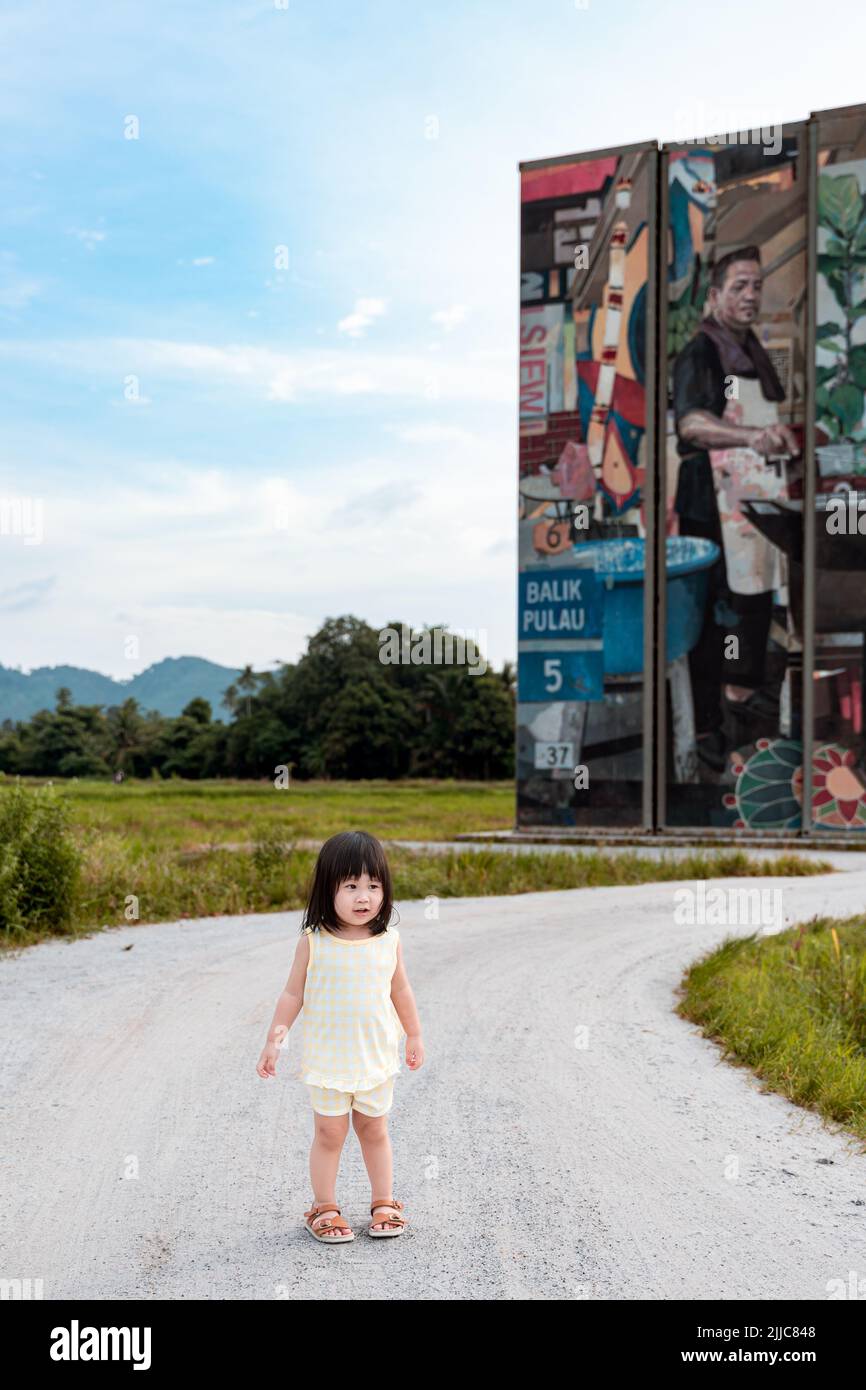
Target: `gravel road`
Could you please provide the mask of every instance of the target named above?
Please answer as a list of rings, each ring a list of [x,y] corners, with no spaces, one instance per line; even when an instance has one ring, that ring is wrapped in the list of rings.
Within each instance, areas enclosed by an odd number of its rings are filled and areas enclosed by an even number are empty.
[[[391,1123],[396,1191],[411,1223],[402,1238],[373,1242],[362,1233],[370,1192],[354,1131],[349,1130],[337,1194],[358,1235],[352,1245],[320,1248],[299,1227],[311,1196],[307,1163],[312,1124],[304,1085],[292,1076],[300,1055],[300,1019],[271,1082],[257,1077],[254,1066],[293,954],[298,912],[123,927],[78,942],[48,942],[0,963],[6,1187],[0,1277],[42,1279],[44,1298],[151,1299],[827,1299],[829,1281],[866,1276],[866,1159],[855,1142],[760,1086],[746,1070],[720,1062],[719,1049],[671,1011],[682,968],[737,928],[676,925],[673,883],[440,901],[438,920],[427,920],[424,902],[399,904],[404,953],[422,1017],[428,1062],[397,1077]],[[782,888],[787,921],[860,911],[866,903],[866,870],[814,878],[716,881],[713,886]]]

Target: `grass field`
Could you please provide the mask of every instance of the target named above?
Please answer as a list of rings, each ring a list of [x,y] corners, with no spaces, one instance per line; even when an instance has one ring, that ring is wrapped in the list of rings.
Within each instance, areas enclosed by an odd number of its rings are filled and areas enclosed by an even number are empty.
[[[298,782],[278,790],[270,782],[228,781],[177,781],[58,781],[54,785],[71,807],[75,822],[83,828],[121,835],[131,852],[171,847],[181,849],[253,839],[276,826],[290,839],[323,839],[348,827],[366,830],[380,838],[448,840],[458,833],[512,828],[514,820],[514,782],[388,781],[341,782],[327,781]],[[24,785],[42,785],[42,779],[20,779]]]
[[[82,922],[122,924],[125,899],[132,893],[139,899],[139,919],[157,921],[192,916],[286,910],[302,907],[316,857],[315,850],[281,848],[264,840],[250,855],[221,850],[181,858],[167,850],[132,856],[120,838],[103,836],[89,844],[81,904]],[[614,855],[597,852],[504,854],[493,851],[452,851],[430,854],[392,847],[388,851],[397,899],[482,896],[598,886],[729,876],[746,876],[820,872],[812,861],[782,860],[754,862],[741,853],[697,854],[681,861],[651,859],[632,852]]]
[[[749,1066],[770,1089],[852,1131],[866,1145],[866,918],[858,916],[841,921],[821,919],[777,935],[729,940],[691,967],[684,977],[678,1012],[701,1027],[704,1034],[720,1044],[727,1060]]]
[[[365,828],[385,840],[396,838],[448,841],[455,833],[512,827],[514,785],[443,782],[305,783],[278,792],[272,785],[237,782],[184,783],[180,781],[111,783],[82,781],[54,784],[61,799],[69,808],[74,838],[84,858],[66,936],[100,927],[218,915],[297,909],[303,907],[317,851],[297,841],[319,842],[345,828]],[[397,899],[499,895],[582,887],[729,876],[815,874],[830,866],[791,855],[773,860],[752,860],[740,851],[694,851],[686,860],[648,858],[635,851],[612,854],[599,851],[509,854],[490,850],[456,850],[424,854],[391,845],[389,849]],[[7,947],[28,944],[47,932],[21,928],[6,931],[1,938]]]

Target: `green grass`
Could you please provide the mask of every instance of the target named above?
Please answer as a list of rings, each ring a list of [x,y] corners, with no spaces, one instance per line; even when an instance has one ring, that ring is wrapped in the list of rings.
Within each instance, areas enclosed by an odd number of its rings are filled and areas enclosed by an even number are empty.
[[[692,966],[684,976],[677,1012],[701,1027],[702,1031],[721,1046],[726,1059],[750,1068],[769,1088],[856,1135],[866,1151],[866,916],[843,919],[817,918],[805,925],[772,936],[729,939]]]
[[[158,847],[181,849],[253,839],[276,826],[289,839],[324,839],[346,828],[364,829],[382,838],[449,840],[459,833],[513,828],[515,795],[513,782],[400,781],[312,781],[277,790],[271,782],[155,780],[128,780],[120,784],[99,780],[55,781],[55,786],[62,799],[69,802],[75,822],[84,829],[121,835],[130,848],[148,852]],[[24,785],[40,785],[44,779],[21,778]]]
[[[273,831],[261,839],[250,854],[223,849],[192,853],[128,842],[122,834],[101,832],[92,828],[81,836],[84,863],[74,924],[64,934],[73,936],[102,925],[124,925],[127,920],[150,922],[192,917],[299,909],[303,906],[316,855],[315,851],[277,844]],[[537,891],[727,876],[812,874],[827,870],[828,866],[790,856],[774,861],[751,861],[743,852],[696,853],[681,861],[652,859],[631,851],[613,855],[596,852],[506,853],[491,850],[427,853],[389,847],[396,900],[517,894]],[[7,934],[6,945],[21,945],[39,939],[39,934]]]
[[[302,908],[316,853],[297,841],[321,842],[340,829],[364,827],[385,841],[400,838],[445,841],[462,832],[510,828],[513,822],[514,784],[425,781],[309,782],[278,791],[269,783],[226,781],[192,783],[179,780],[110,782],[75,780],[53,784],[71,815],[74,839],[84,856],[72,921],[62,933],[74,936],[101,926]],[[789,855],[777,860],[753,861],[742,851],[695,851],[684,860],[652,859],[633,851],[612,854],[598,851],[511,854],[490,850],[417,853],[389,846],[397,899],[492,895],[697,878],[810,874],[828,871],[830,866]],[[1,943],[7,946],[27,945],[52,931],[8,929]],[[39,785],[41,779],[21,779],[24,784]],[[238,844],[254,853],[236,852]]]

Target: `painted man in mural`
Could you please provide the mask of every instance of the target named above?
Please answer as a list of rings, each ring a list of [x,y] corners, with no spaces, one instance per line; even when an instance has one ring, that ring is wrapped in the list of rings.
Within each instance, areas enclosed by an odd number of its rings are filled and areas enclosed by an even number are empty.
[[[681,534],[706,537],[718,543],[723,554],[712,571],[703,631],[690,657],[699,757],[713,771],[724,771],[727,748],[723,731],[724,705],[746,721],[778,719],[779,693],[765,682],[765,665],[774,591],[783,584],[779,553],[742,514],[742,498],[786,496],[785,469],[768,464],[769,458],[801,453],[794,431],[778,420],[778,404],[786,394],[772,363],[753,330],[761,309],[762,273],[758,246],[745,246],[722,257],[714,264],[708,298],[708,313],[673,364],[673,398],[680,462],[675,504]]]

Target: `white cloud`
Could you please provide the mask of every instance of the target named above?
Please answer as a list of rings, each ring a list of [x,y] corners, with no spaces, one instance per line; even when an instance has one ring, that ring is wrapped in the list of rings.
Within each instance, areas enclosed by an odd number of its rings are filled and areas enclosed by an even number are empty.
[[[84,244],[87,249],[92,251],[97,243],[106,240],[106,233],[98,230],[84,229],[70,229],[70,235],[74,236]]]
[[[361,337],[376,318],[381,317],[385,312],[386,304],[384,300],[373,298],[358,298],[355,303],[354,311],[339,321],[337,327],[339,332],[351,337]]]
[[[465,306],[460,304],[456,304],[447,309],[434,312],[431,316],[431,321],[449,333],[461,323],[465,321],[467,316],[467,310]]]
[[[8,613],[20,610],[29,610],[41,606],[56,581],[56,576],[53,575],[21,583],[0,591],[0,611]]]
[[[0,307],[14,310],[26,308],[30,301],[41,293],[41,285],[38,280],[25,276],[10,278],[0,285]]]
[[[42,283],[34,277],[18,270],[19,256],[12,251],[2,250],[0,254],[0,308],[15,310],[26,308],[31,301],[42,292]]]
[[[343,395],[350,395],[375,392],[375,381],[370,375],[362,372],[351,372],[335,378],[333,384],[335,393]]]
[[[457,426],[432,423],[423,423],[409,426],[388,426],[387,431],[406,443],[428,444],[460,442],[461,443],[470,443],[477,437],[470,432]]]
[[[493,660],[512,653],[513,489],[503,485],[503,464],[512,434],[507,424],[503,430],[425,457],[424,445],[353,458],[289,476],[228,468],[194,468],[174,457],[121,469],[109,450],[98,464],[91,456],[88,487],[81,488],[81,467],[73,466],[44,490],[44,544],[16,551],[16,587],[2,595],[6,664],[57,665],[68,660],[127,676],[166,655],[196,654],[235,666],[250,660],[258,669],[278,659],[296,660],[325,617],[352,611],[374,626],[399,614],[412,622],[442,620],[491,632]],[[136,663],[125,661],[123,641],[129,633],[141,638]]]
[[[44,625],[27,646],[29,668],[66,664],[81,665],[125,681],[164,658],[193,655],[235,668],[251,663],[256,671],[272,669],[277,661],[295,659],[306,649],[307,641],[320,624],[316,617],[294,610],[287,604],[251,604],[211,601],[203,595],[200,602],[143,602],[131,588],[124,590],[122,608],[114,612],[106,606],[100,610],[100,632],[94,632],[85,614],[76,609],[71,599],[62,605],[57,599],[40,609],[40,623],[52,622],[54,635]],[[90,589],[75,576],[68,583],[72,594],[87,595]],[[229,720],[227,710],[217,701],[213,710],[214,717]],[[137,650],[133,659],[128,656],[128,637],[137,638]],[[33,624],[33,613],[20,615],[19,625]],[[4,615],[4,623],[15,626],[14,615]]]
[[[194,266],[201,266],[214,264],[216,258],[212,256],[205,256],[196,258],[191,261]]]
[[[88,373],[113,381],[119,374],[135,373],[144,381],[199,375],[206,386],[232,385],[250,390],[260,399],[282,402],[295,402],[318,396],[366,394],[401,398],[425,404],[431,400],[488,402],[512,404],[516,394],[513,346],[496,353],[487,350],[448,356],[446,361],[432,361],[427,354],[365,351],[352,349],[307,349],[292,353],[245,345],[214,346],[204,343],[176,342],[156,339],[16,340],[0,339],[0,358],[48,363],[66,374]]]
[[[418,486],[404,483],[397,488],[392,481],[386,481],[375,487],[356,491],[333,511],[328,519],[331,524],[339,523],[379,525],[395,512],[407,509],[423,498],[424,494]]]

